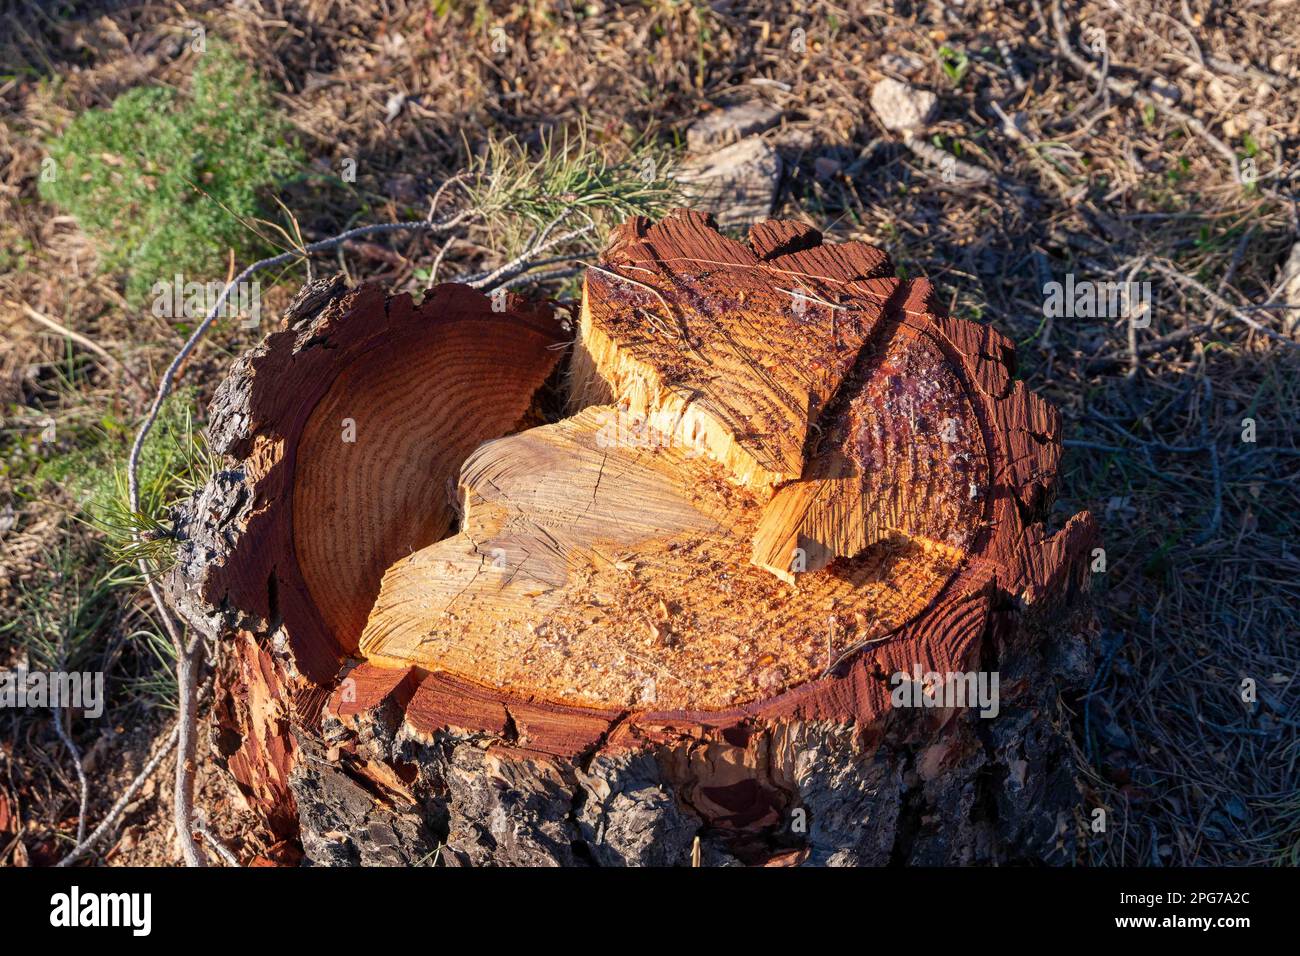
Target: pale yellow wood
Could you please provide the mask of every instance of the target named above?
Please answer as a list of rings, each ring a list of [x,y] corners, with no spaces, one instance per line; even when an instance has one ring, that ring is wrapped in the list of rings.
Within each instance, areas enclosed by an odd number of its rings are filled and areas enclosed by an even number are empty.
[[[955,568],[952,553],[899,539],[884,540],[837,573],[808,578],[796,589],[748,563],[750,542],[761,507],[752,492],[737,487],[713,460],[672,444],[668,435],[638,428],[610,406],[588,409],[568,420],[488,443],[471,456],[460,473],[466,513],[462,532],[414,554],[389,569],[362,641],[361,652],[375,663],[415,664],[546,699],[591,705],[719,708],[758,699],[819,675],[833,656],[858,642],[888,633],[933,599]]]

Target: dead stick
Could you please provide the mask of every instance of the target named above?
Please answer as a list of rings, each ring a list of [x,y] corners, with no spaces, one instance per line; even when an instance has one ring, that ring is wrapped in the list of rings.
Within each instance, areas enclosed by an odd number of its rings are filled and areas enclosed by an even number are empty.
[[[1227,300],[1195,279],[1165,265],[1159,260],[1152,259],[1151,265],[1159,272],[1175,282],[1198,292],[1219,308],[1254,330],[1289,347],[1295,348],[1300,347],[1300,343],[1287,338],[1283,335],[1263,325]]]
[[[109,832],[155,770],[176,744],[179,737],[180,726],[179,720],[166,739],[95,829],[55,865],[59,867],[66,867],[76,861]]]
[[[238,859],[234,854],[215,834],[202,816],[196,816],[194,825],[196,830],[203,838],[205,843],[209,845],[216,854],[228,866],[238,868],[240,865]]]
[[[67,730],[63,725],[63,708],[54,707],[53,712],[53,721],[56,732],[61,741],[72,757],[79,783],[79,801],[78,822],[76,838],[79,844],[85,837],[86,815],[89,793],[89,787],[80,750],[76,746]]]

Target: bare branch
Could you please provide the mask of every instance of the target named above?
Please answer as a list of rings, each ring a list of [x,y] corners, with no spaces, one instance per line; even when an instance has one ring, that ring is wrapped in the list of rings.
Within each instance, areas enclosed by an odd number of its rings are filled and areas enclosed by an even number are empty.
[[[180,725],[179,720],[163,742],[97,827],[55,865],[65,867],[77,861],[92,847],[108,834],[162,761],[176,744],[179,737]]]

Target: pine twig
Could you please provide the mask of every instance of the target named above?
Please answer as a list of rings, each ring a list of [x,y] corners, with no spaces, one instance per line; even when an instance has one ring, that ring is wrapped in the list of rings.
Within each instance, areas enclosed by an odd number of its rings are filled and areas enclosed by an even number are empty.
[[[89,794],[89,788],[82,756],[67,730],[63,725],[63,708],[55,707],[53,711],[53,721],[56,733],[72,757],[79,784],[79,804],[76,840],[79,844],[85,837],[86,819]]]

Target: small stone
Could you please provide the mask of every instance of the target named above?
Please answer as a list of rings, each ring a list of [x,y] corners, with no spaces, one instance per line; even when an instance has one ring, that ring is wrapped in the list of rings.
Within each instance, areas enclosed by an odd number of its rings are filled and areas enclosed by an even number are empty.
[[[400,113],[406,102],[406,94],[399,92],[395,92],[388,97],[385,106],[385,122],[392,122]]]
[[[871,105],[885,128],[894,132],[916,132],[921,130],[932,120],[937,109],[938,97],[931,92],[915,88],[906,83],[887,77],[875,83],[870,96]]]
[[[647,678],[642,684],[638,702],[642,705],[651,705],[657,702],[657,685],[654,678]]]
[[[778,123],[783,111],[772,105],[758,100],[754,100],[717,109],[706,114],[690,126],[687,131],[687,149],[693,153],[704,153],[736,142],[748,136],[763,132]]]
[[[713,213],[719,225],[725,227],[747,225],[766,219],[770,214],[781,172],[780,159],[774,149],[759,136],[751,136],[717,152],[682,165],[675,174],[691,206]]]
[[[842,164],[837,160],[833,158],[823,156],[816,159],[814,163],[814,173],[818,179],[829,179],[836,175],[842,169]]]

